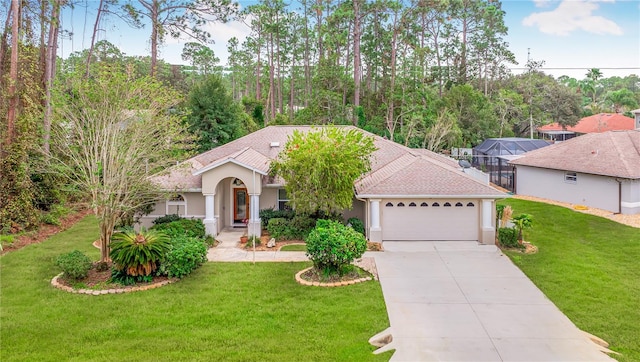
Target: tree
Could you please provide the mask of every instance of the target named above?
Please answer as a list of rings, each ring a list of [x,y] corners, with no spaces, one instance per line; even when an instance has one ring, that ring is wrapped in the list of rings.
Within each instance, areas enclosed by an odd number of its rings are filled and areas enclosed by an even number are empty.
[[[138,0],[137,3],[141,6],[135,6],[131,0],[123,6],[131,24],[137,27],[142,27],[141,17],[147,17],[151,24],[151,67],[150,74],[153,78],[156,73],[156,66],[158,54],[158,45],[162,43],[167,33],[176,38],[183,34],[201,42],[209,42],[210,34],[201,28],[208,22],[217,21],[226,22],[237,13],[237,4],[227,0],[185,0],[181,1],[161,0]]]
[[[523,213],[513,217],[512,220],[516,227],[518,231],[518,240],[521,244],[523,240],[523,229],[530,228],[532,227],[533,223],[533,219],[532,215],[524,213]]]
[[[606,95],[605,102],[612,106],[613,110],[617,113],[622,113],[623,110],[629,110],[634,109],[638,107],[638,102],[633,92],[628,89],[621,89],[619,90],[610,92]]]
[[[370,155],[376,149],[372,138],[361,131],[356,129],[330,126],[306,132],[294,131],[276,160],[271,163],[271,173],[281,177],[286,181],[285,188],[293,208],[302,213],[310,213],[319,212],[332,213],[351,207],[354,195],[353,188],[354,182],[365,173],[370,170]]]
[[[68,88],[58,88],[54,105],[55,114],[58,121],[52,131],[52,170],[57,170],[73,186],[87,197],[100,225],[101,262],[109,261],[109,244],[114,227],[125,212],[156,202],[160,190],[148,179],[151,173],[173,164],[178,155],[176,151],[183,148],[184,135],[181,120],[169,110],[180,101],[179,95],[150,78],[131,79],[122,74],[104,71],[86,80],[80,76],[70,79]]]
[[[197,152],[203,152],[236,139],[244,134],[244,130],[242,126],[241,113],[240,106],[234,102],[231,96],[227,91],[218,75],[210,75],[202,82],[193,87],[189,95],[188,102],[188,106],[191,112],[187,119],[189,131],[197,137]]]
[[[215,54],[212,49],[199,43],[190,42],[185,44],[181,56],[184,61],[191,61],[193,67],[197,69],[200,74],[208,75],[214,73],[216,67],[220,60]]]

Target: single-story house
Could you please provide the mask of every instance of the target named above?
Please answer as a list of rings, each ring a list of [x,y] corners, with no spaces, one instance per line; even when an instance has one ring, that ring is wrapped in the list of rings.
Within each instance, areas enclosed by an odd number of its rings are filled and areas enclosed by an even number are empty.
[[[455,160],[426,150],[411,149],[367,132],[373,139],[377,149],[372,155],[371,171],[361,177],[354,185],[353,207],[343,212],[344,218],[359,217],[364,223],[369,241],[414,240],[469,240],[491,243],[495,241],[495,200],[507,196],[474,177],[465,173]],[[260,209],[269,208],[282,209],[288,200],[282,179],[268,175],[271,160],[276,158],[294,131],[308,132],[316,128],[309,126],[269,126],[246,136],[198,155],[170,168],[154,178],[164,189],[175,192],[175,198],[157,203],[153,212],[141,219],[142,226],[149,226],[154,218],[176,213],[186,217],[203,218],[208,235],[215,235],[225,228],[239,226],[247,219],[248,235],[261,235]],[[351,126],[342,126],[348,129],[358,129]]]
[[[542,126],[537,129],[539,138],[556,141],[564,141],[580,135],[594,133],[600,133],[619,130],[632,130],[636,128],[634,119],[618,113],[602,113],[582,118],[575,126],[564,127],[557,123],[553,123]]]
[[[588,134],[527,153],[521,157],[509,162],[516,167],[515,193],[608,210],[614,213],[631,214],[640,214],[640,129],[624,131],[615,131]]]

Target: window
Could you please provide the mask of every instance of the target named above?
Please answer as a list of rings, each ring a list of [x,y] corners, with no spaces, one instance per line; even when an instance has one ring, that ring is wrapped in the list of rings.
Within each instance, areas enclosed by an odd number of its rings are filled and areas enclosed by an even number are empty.
[[[475,206],[473,202],[470,202],[465,206],[470,207],[474,207]]]
[[[390,202],[389,202],[384,206],[389,207],[393,207],[394,205]]]
[[[286,193],[286,189],[278,189],[277,201],[279,210],[288,210],[292,208],[288,205],[289,199]]]
[[[176,194],[171,197],[166,203],[166,215],[177,214],[182,216],[186,215],[187,207],[186,200],[184,196],[180,194]]]
[[[403,207],[406,205],[402,202],[401,202],[396,205],[399,207]]]
[[[575,172],[565,172],[565,182],[570,183],[576,183],[577,181],[577,173]]]
[[[460,202],[458,202],[454,205],[457,207],[461,207],[464,205]]]
[[[415,207],[416,205],[416,203],[415,202],[411,202],[409,205],[409,207]]]
[[[423,207],[428,207],[428,204],[426,202],[422,202],[420,206]]]
[[[436,202],[431,205],[434,207],[439,207],[440,206],[439,203]]]
[[[451,204],[449,202],[445,202],[444,207],[451,207]]]

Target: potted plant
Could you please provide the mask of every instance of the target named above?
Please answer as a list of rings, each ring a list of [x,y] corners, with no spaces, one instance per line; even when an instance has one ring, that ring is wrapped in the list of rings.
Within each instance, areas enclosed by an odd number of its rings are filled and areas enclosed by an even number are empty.
[[[243,234],[240,239],[240,241],[242,244],[246,244],[248,240],[247,231],[248,233],[248,221],[250,221],[246,218],[241,221],[245,224],[245,229]]]

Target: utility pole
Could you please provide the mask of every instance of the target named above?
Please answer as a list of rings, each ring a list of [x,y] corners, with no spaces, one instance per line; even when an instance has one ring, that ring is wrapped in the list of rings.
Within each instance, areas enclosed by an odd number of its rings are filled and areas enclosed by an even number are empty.
[[[529,75],[528,79],[529,83],[529,106],[530,104],[529,111],[530,115],[529,119],[530,133],[530,139],[533,139],[533,128],[532,107],[532,89],[531,78],[532,68],[533,67],[529,66]],[[527,55],[527,65],[530,65],[530,48],[528,48]]]

